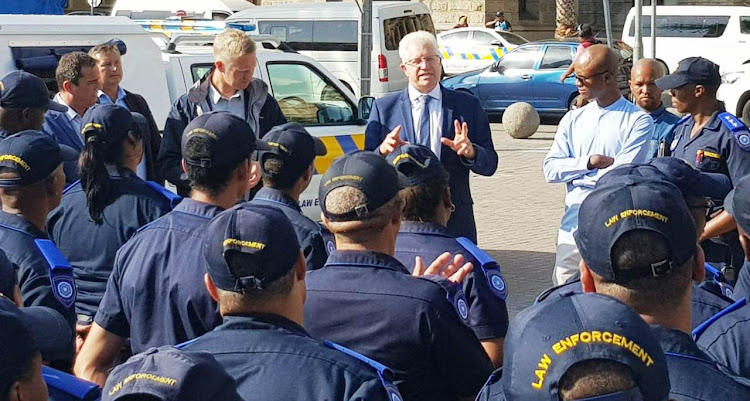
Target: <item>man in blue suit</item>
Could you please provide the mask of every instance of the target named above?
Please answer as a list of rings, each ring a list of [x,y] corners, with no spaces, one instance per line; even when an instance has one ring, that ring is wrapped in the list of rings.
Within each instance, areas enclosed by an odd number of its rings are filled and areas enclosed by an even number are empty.
[[[374,102],[365,134],[365,149],[377,151],[384,156],[389,154],[404,143],[420,144],[428,147],[438,156],[450,175],[451,198],[456,208],[447,224],[451,235],[467,237],[476,243],[477,235],[473,212],[473,204],[469,184],[469,170],[487,177],[495,173],[498,163],[498,157],[493,145],[488,118],[477,97],[448,89],[439,84],[441,73],[441,63],[434,35],[423,30],[406,35],[399,44],[399,54],[402,61],[401,68],[410,82],[404,91],[386,96]]]
[[[84,146],[82,132],[82,117],[86,110],[98,101],[99,80],[99,71],[95,59],[84,52],[70,52],[61,58],[55,73],[59,91],[52,100],[67,107],[67,111],[64,112],[49,110],[45,115],[42,131],[47,134],[53,136],[57,142],[81,151]],[[67,185],[77,180],[80,176],[77,165],[77,161],[64,162],[64,168]]]

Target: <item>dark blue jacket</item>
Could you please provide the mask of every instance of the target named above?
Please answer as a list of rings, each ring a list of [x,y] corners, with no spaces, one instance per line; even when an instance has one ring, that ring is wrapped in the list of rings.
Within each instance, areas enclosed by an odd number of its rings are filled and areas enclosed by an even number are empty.
[[[474,397],[493,369],[489,359],[473,332],[461,321],[449,302],[445,290],[435,282],[412,277],[404,266],[392,257],[381,253],[366,251],[337,251],[332,252],[324,268],[307,273],[307,301],[305,307],[305,326],[314,337],[334,341],[381,362],[395,371],[397,386],[406,400],[455,400],[461,397]]]
[[[277,208],[283,212],[292,224],[294,228],[300,247],[306,259],[307,266],[307,270],[313,270],[321,268],[325,263],[328,256],[323,239],[320,225],[310,219],[303,214],[297,202],[287,196],[281,191],[275,189],[264,187],[257,192],[251,203],[268,205]]]
[[[190,121],[204,112],[212,111],[212,103],[209,99],[210,73],[208,73],[173,104],[165,124],[157,161],[162,177],[166,179],[177,186],[179,194],[186,196],[189,192],[189,181],[182,179],[181,155],[181,143],[183,131]],[[269,94],[266,84],[256,78],[251,83],[245,91],[244,98],[246,102],[248,119],[254,108],[250,101],[253,91],[265,91],[265,99],[259,114],[260,124],[260,132],[255,133],[257,138],[262,138],[272,127],[286,123],[287,121],[273,96]]]
[[[180,347],[187,351],[199,351],[211,353],[216,359],[237,382],[237,390],[241,397],[247,401],[276,400],[314,401],[323,400],[389,400],[385,389],[374,369],[362,362],[333,349],[314,339],[298,324],[277,315],[257,315],[253,316],[226,316],[223,323],[214,330]]]
[[[222,322],[216,305],[204,286],[205,262],[203,254],[203,237],[210,219],[222,211],[220,207],[185,198],[177,205],[174,210],[140,229],[137,234],[122,246],[115,257],[114,268],[95,318],[96,322],[106,330],[124,338],[130,337],[132,353],[140,353],[152,347],[178,344],[195,338],[210,331]]]
[[[52,136],[60,144],[66,145],[78,151],[82,151],[84,146],[81,133],[76,131],[68,118],[66,112],[60,112],[52,110],[48,110],[45,114],[42,130],[45,133]],[[70,184],[80,179],[80,174],[77,161],[63,162],[63,166],[66,177],[66,183]]]
[[[467,325],[473,330],[478,339],[483,340],[497,338],[504,338],[508,328],[508,313],[505,298],[492,291],[489,283],[480,263],[448,233],[446,228],[434,223],[402,221],[400,230],[397,239],[395,256],[409,271],[413,271],[415,256],[420,256],[425,264],[429,264],[444,252],[449,252],[453,255],[462,254],[467,262],[472,262],[474,269],[463,282],[463,291],[469,305]],[[507,291],[503,284],[503,292]]]
[[[78,289],[76,308],[79,324],[89,324],[95,315],[106,288],[107,282],[112,271],[116,252],[142,226],[171,211],[170,200],[127,170],[124,175],[111,176],[113,186],[114,200],[103,210],[103,224],[97,224],[89,217],[86,195],[79,182],[66,189],[59,207],[49,214],[47,223],[50,236],[73,266]]]
[[[452,200],[456,208],[448,223],[449,232],[457,237],[466,237],[476,243],[477,237],[473,211],[473,203],[469,183],[469,172],[487,176],[494,174],[498,165],[498,156],[494,148],[488,119],[478,98],[472,95],[441,87],[443,112],[442,137],[453,139],[455,135],[454,119],[468,123],[469,137],[476,150],[476,158],[472,161],[460,157],[444,144],[441,151],[441,161],[450,175],[450,185]],[[401,138],[412,143],[416,143],[411,107],[407,88],[400,92],[387,95],[375,101],[365,133],[365,150],[376,150],[388,133],[398,125],[402,125]]]

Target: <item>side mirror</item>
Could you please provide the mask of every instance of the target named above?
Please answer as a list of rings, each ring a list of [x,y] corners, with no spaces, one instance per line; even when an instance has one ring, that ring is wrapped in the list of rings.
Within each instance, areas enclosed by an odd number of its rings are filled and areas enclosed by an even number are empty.
[[[366,96],[359,99],[357,108],[358,112],[358,116],[357,116],[359,120],[368,121],[375,99],[374,97]]]
[[[501,48],[505,46],[504,45],[501,41],[496,39],[497,40],[492,40],[490,43],[491,45],[501,47]]]

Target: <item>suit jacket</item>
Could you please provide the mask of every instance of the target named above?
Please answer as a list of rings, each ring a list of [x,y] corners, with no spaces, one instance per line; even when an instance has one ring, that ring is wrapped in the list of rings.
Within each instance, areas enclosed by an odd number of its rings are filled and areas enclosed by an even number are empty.
[[[147,180],[157,182],[163,185],[163,178],[160,176],[157,164],[157,158],[161,142],[161,135],[152,113],[145,99],[140,95],[125,90],[124,102],[132,112],[139,113],[145,117],[147,124],[148,132],[143,132],[143,142],[146,164]]]
[[[481,175],[490,176],[497,170],[498,158],[493,145],[488,118],[481,105],[479,99],[472,95],[448,89],[441,85],[443,122],[442,127],[442,137],[453,139],[455,135],[453,121],[457,119],[468,124],[469,137],[476,150],[476,159],[470,160],[460,157],[450,148],[443,145],[441,151],[441,161],[450,175],[450,185],[452,200],[456,208],[447,226],[451,234],[469,238],[476,242],[477,238],[473,212],[473,202],[469,185],[469,170]],[[365,150],[376,150],[387,134],[398,125],[402,125],[401,139],[413,143],[417,143],[415,134],[408,88],[400,92],[388,95],[375,101],[369,119],[365,134]]]
[[[60,144],[69,146],[80,152],[84,146],[80,133],[74,128],[65,112],[60,112],[51,110],[47,110],[44,119],[42,130],[45,133],[52,136]],[[77,161],[70,161],[63,164],[64,170],[66,177],[66,184],[69,184],[80,179]]]

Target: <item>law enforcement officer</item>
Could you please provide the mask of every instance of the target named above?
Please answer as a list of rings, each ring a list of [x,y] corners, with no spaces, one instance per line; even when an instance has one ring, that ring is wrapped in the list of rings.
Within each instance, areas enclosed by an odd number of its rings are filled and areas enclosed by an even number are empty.
[[[675,138],[670,147],[673,156],[684,159],[702,171],[722,173],[728,176],[734,186],[743,177],[750,173],[750,131],[737,117],[725,111],[715,96],[721,81],[719,66],[706,59],[698,57],[691,57],[681,61],[676,72],[655,81],[661,89],[671,91],[673,104],[677,111],[690,114],[679,121],[675,129]],[[742,265],[743,256],[735,229],[736,225],[731,216],[722,210],[707,222],[703,235],[699,239],[706,252],[708,261],[725,262],[736,268]],[[729,247],[731,255],[725,256],[724,247],[708,240],[719,236]],[[719,207],[724,199],[714,199]]]
[[[21,318],[8,312],[0,311],[0,353],[4,357],[0,366],[0,397],[5,400],[13,400],[47,401],[49,394],[42,375],[42,358],[38,347],[34,341],[28,325]]]
[[[76,310],[79,332],[83,337],[89,328],[105,290],[107,281],[112,271],[115,253],[139,228],[171,210],[171,200],[159,190],[166,192],[161,186],[151,185],[135,176],[134,172],[142,156],[142,143],[137,130],[133,129],[131,113],[122,107],[111,105],[93,105],[84,115],[83,122],[86,145],[80,157],[81,180],[67,188],[59,206],[49,214],[47,222],[50,235],[73,267],[78,287]]]
[[[750,265],[749,258],[750,260],[750,219],[750,205],[747,197],[750,193],[750,180],[746,179],[741,179],[733,191],[728,194],[726,198],[726,210],[737,222],[738,229],[740,234],[740,241],[746,255],[745,261],[743,267],[740,271],[734,291],[733,297],[737,300],[743,297],[750,300],[750,269],[744,269]]]
[[[408,269],[413,268],[416,256],[428,261],[434,260],[443,253],[462,254],[468,262],[473,264],[474,270],[461,285],[468,304],[468,326],[472,329],[496,367],[502,364],[503,341],[508,325],[508,313],[505,301],[507,290],[498,265],[492,258],[466,238],[458,240],[447,231],[446,225],[453,209],[448,180],[448,174],[440,161],[429,148],[419,145],[403,145],[385,158],[405,177],[407,187],[400,192],[406,203],[396,243],[395,257]]]
[[[43,124],[46,110],[65,112],[67,107],[49,99],[48,93],[44,81],[32,74],[21,70],[17,70],[9,73],[0,80],[0,139],[24,130],[40,130]]]
[[[324,223],[335,236],[336,248],[323,268],[309,273],[307,282],[308,300],[305,309],[306,326],[313,336],[335,341],[382,362],[395,370],[400,389],[407,400],[452,400],[475,396],[492,369],[490,361],[474,334],[463,322],[468,316],[466,302],[457,285],[449,284],[443,288],[439,283],[411,277],[408,269],[393,257],[403,206],[399,193],[401,186],[398,174],[383,158],[372,152],[358,152],[343,157],[334,162],[321,179],[319,195]]]
[[[238,383],[238,392],[246,400],[286,399],[291,400],[366,400],[402,399],[390,381],[392,375],[387,367],[330,343],[323,343],[310,337],[303,327],[303,306],[306,295],[306,265],[298,244],[292,225],[280,210],[264,205],[245,203],[223,212],[213,219],[207,229],[204,252],[208,273],[205,280],[208,291],[218,303],[225,321],[216,329],[182,346],[184,350],[210,352]]]
[[[260,181],[260,173],[256,163],[249,160],[251,153],[257,149],[255,137],[246,121],[226,112],[209,112],[198,117],[189,124],[183,137],[183,167],[191,183],[191,197],[182,200],[171,212],[140,229],[118,252],[114,261],[114,268],[88,338],[76,360],[75,370],[78,376],[94,381],[103,385],[109,369],[128,337],[132,352],[139,353],[156,346],[179,344],[204,334],[221,323],[216,303],[205,290],[203,279],[205,271],[202,248],[204,232],[211,218],[234,205],[250,187]]]
[[[595,292],[614,297],[635,309],[651,327],[667,357],[671,387],[670,398],[677,400],[730,400],[750,399],[750,382],[727,374],[697,346],[691,337],[690,294],[692,290],[691,278],[701,282],[705,274],[703,251],[696,243],[695,224],[678,188],[662,180],[624,176],[597,187],[582,204],[579,214],[579,228],[576,237],[583,260],[581,267],[581,282],[585,292]]]
[[[201,352],[187,352],[169,346],[158,348],[153,348],[141,354],[135,355],[113,370],[104,388],[102,401],[145,399],[156,401],[187,401],[192,400],[215,401],[242,401],[241,397],[237,394],[235,381],[224,370],[210,354]]]
[[[23,306],[47,306],[56,310],[66,317],[72,329],[75,321],[74,305],[76,297],[76,288],[72,272],[57,263],[52,263],[45,253],[50,248],[38,245],[48,242],[46,219],[47,214],[59,204],[65,181],[62,162],[77,159],[77,152],[68,147],[59,145],[50,137],[38,131],[23,131],[0,142],[0,197],[2,204],[0,215],[0,246],[16,269]],[[72,361],[72,349],[69,356]]]
[[[502,369],[495,372],[479,396],[479,400],[538,401],[559,400],[564,401],[581,400],[614,401],[664,401],[669,397],[670,383],[665,356],[654,333],[638,314],[626,305],[612,298],[594,294],[580,294],[567,293],[556,295],[546,303],[534,305],[520,313],[512,323],[507,336],[505,362]]]
[[[253,202],[279,208],[285,214],[292,224],[306,260],[308,271],[322,267],[328,256],[324,243],[320,226],[302,213],[298,203],[300,195],[304,192],[311,182],[315,169],[313,162],[316,156],[324,156],[327,152],[325,146],[319,139],[312,136],[298,123],[287,123],[271,129],[263,138],[270,146],[270,150],[260,153],[260,159],[263,175],[263,188],[254,195]]]

